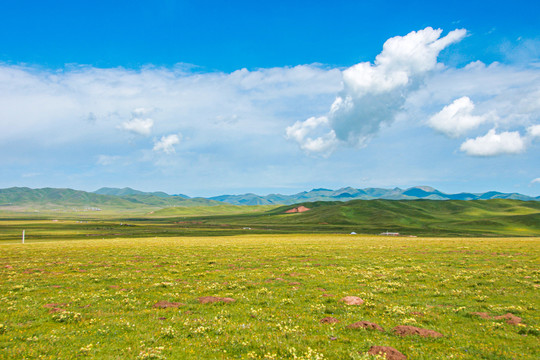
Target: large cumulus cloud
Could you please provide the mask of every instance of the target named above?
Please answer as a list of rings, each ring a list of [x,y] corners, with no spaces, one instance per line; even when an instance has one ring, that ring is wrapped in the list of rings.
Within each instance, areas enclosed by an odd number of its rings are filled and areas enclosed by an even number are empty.
[[[466,36],[466,29],[455,30],[442,37],[442,30],[429,28],[388,39],[373,63],[363,62],[342,71],[343,88],[336,97],[327,114],[297,122],[286,129],[287,138],[296,142],[306,153],[328,155],[340,146],[364,147],[386,125],[391,125],[399,115],[409,120],[410,126],[427,126],[449,138],[462,139],[461,151],[467,155],[484,157],[524,153],[530,145],[540,137],[537,133],[540,120],[540,71],[533,61],[531,66],[494,63],[487,65],[478,60],[459,68],[448,67],[437,61],[440,52],[452,44],[460,41]],[[313,119],[319,119],[316,127]]]
[[[464,29],[455,30],[441,38],[442,30],[429,27],[419,31],[414,31],[404,36],[395,36],[384,43],[382,52],[377,56],[373,64],[368,62],[359,63],[343,71],[343,89],[336,98],[327,116],[331,130],[325,135],[317,137],[288,137],[298,142],[304,150],[313,152],[318,151],[331,151],[335,146],[319,146],[312,149],[306,146],[306,142],[317,142],[321,144],[329,144],[337,141],[355,146],[364,146],[374,134],[378,132],[382,124],[391,123],[397,113],[405,102],[407,94],[418,86],[424,76],[438,66],[437,57],[442,50],[451,44],[459,41],[467,34]],[[287,129],[287,133],[303,125],[299,122]],[[310,118],[305,122],[313,122]]]

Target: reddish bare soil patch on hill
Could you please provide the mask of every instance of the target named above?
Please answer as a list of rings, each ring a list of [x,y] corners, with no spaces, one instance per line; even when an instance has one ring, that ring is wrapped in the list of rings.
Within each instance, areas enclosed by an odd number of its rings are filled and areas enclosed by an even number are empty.
[[[435,338],[442,337],[444,336],[440,333],[433,330],[418,328],[413,326],[403,325],[399,325],[401,326],[396,326],[393,330],[393,332],[397,335],[401,336],[414,335],[418,335],[424,337],[431,337]]]
[[[202,297],[198,298],[198,301],[202,304],[213,303],[218,302],[231,303],[236,301],[235,299],[227,297],[222,297],[209,296],[205,297]]]
[[[347,328],[352,329],[356,329],[361,328],[373,330],[384,331],[384,329],[382,327],[377,324],[367,321],[358,321],[360,322],[356,322],[347,326]]]
[[[362,305],[364,302],[364,300],[358,297],[354,296],[346,296],[339,300],[341,301],[348,305]]]
[[[335,323],[339,323],[340,321],[338,319],[331,317],[326,317],[322,319],[321,318],[320,323],[332,324]]]
[[[506,320],[506,323],[513,325],[517,325],[521,323],[522,319],[510,313],[509,313],[502,315],[493,317],[493,319],[498,320]]]
[[[300,213],[305,212],[311,210],[311,209],[304,206],[299,206],[288,210],[284,212],[287,213]]]
[[[184,303],[176,302],[170,302],[162,300],[153,305],[154,308],[177,308],[185,305]]]
[[[368,354],[377,355],[384,355],[386,360],[405,360],[408,358],[407,357],[396,349],[392,347],[384,346],[373,346],[369,349]]]
[[[503,315],[497,316],[492,316],[485,312],[474,312],[470,314],[473,315],[478,316],[484,319],[505,320],[507,324],[516,325],[520,324],[522,320],[521,318],[511,313],[507,313]]]

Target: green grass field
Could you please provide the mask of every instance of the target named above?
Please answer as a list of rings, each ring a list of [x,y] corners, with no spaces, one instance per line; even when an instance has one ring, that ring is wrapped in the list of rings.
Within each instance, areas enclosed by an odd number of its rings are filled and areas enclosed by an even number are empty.
[[[540,283],[540,238],[405,238],[340,235],[254,235],[210,237],[159,237],[73,240],[79,237],[65,234],[66,241],[46,241],[29,238],[25,245],[4,241],[0,247],[0,359],[70,359],[74,358],[125,359],[371,359],[365,354],[372,345],[393,346],[411,359],[464,359],[519,360],[540,358],[540,304],[538,294]],[[400,324],[434,330],[444,335],[440,338],[426,338],[415,335],[400,337],[391,330]],[[384,331],[346,328],[357,321],[371,321],[383,327]],[[197,300],[205,296],[231,297],[236,302],[203,304]],[[345,296],[359,296],[366,302],[358,307],[338,301]],[[522,321],[514,325],[493,317],[509,313],[519,317]],[[177,307],[157,308],[153,305],[161,301],[180,303]],[[10,221],[14,229],[25,224],[4,218],[4,229]],[[319,323],[326,316],[340,321],[333,324]],[[487,313],[491,318],[478,317],[475,312]]]

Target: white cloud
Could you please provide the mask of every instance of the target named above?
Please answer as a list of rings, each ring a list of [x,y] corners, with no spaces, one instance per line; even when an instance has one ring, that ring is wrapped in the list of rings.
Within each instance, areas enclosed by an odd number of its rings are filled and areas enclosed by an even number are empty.
[[[329,138],[334,133],[336,139],[344,143],[355,146],[364,146],[373,135],[378,132],[382,124],[393,122],[395,116],[400,110],[405,101],[407,93],[417,85],[425,74],[437,67],[437,59],[439,52],[449,45],[461,40],[467,32],[463,29],[451,31],[447,36],[440,38],[442,30],[429,27],[419,31],[414,31],[404,36],[396,36],[386,41],[381,52],[376,58],[374,64],[367,62],[356,64],[342,72],[344,88],[335,100],[327,116],[329,125],[333,133],[328,133]],[[305,147],[304,142],[299,142],[301,147]],[[330,150],[323,146],[322,151]]]
[[[428,122],[430,126],[436,130],[445,134],[451,137],[458,137],[477,127],[486,120],[487,116],[478,116],[472,115],[474,108],[474,104],[469,97],[465,96],[455,100],[450,104],[444,107],[441,111],[430,118]]]
[[[303,122],[299,121],[286,129],[286,134],[287,138],[298,142],[301,148],[308,153],[320,153],[324,155],[330,154],[334,149],[337,144],[336,139],[335,132],[332,130],[318,136],[308,136],[313,134],[322,127],[328,127],[328,118],[324,116],[322,117],[312,117]]]
[[[164,136],[163,135],[159,141],[155,141],[154,144],[153,151],[158,152],[162,151],[163,152],[167,154],[171,154],[175,153],[175,145],[176,145],[180,143],[180,136],[175,134],[171,134],[171,135]]]
[[[527,130],[528,134],[533,138],[540,138],[540,124],[536,125],[534,125],[530,126]]]
[[[218,137],[228,141],[254,136],[274,134],[280,138],[283,130],[293,120],[306,115],[309,109],[323,110],[341,88],[340,70],[313,65],[253,70],[242,69],[229,74],[217,72],[205,73],[188,73],[176,69],[148,67],[137,70],[118,68],[102,69],[80,66],[58,70],[48,70],[0,63],[0,121],[2,125],[0,141],[32,138],[35,142],[63,144],[90,142],[105,144],[119,144],[119,138],[113,129],[120,129],[137,134],[188,132],[192,141],[203,143],[215,142]],[[215,121],[219,118],[235,118],[234,122]]]
[[[494,156],[504,154],[518,154],[525,151],[526,145],[524,140],[517,131],[513,132],[502,132],[498,134],[496,133],[495,129],[491,129],[486,135],[478,137],[474,139],[468,139],[461,145],[460,150],[463,151],[469,155],[476,156]]]
[[[531,181],[531,184],[540,183],[540,177],[538,178],[536,178]]]
[[[151,118],[144,119],[136,118],[129,121],[123,122],[120,126],[121,129],[134,133],[141,135],[146,135],[146,136],[150,135],[154,122]]]

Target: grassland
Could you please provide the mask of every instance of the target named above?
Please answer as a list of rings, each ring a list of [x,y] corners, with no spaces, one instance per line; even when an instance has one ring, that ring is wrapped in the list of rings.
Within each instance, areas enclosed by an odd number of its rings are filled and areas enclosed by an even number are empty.
[[[398,232],[406,236],[469,237],[482,236],[499,237],[518,236],[540,236],[540,202],[499,199],[495,200],[463,201],[455,200],[442,201],[430,200],[401,201],[389,200],[357,200],[346,202],[325,202],[303,203],[312,210],[302,213],[286,214],[285,211],[299,205],[281,206],[270,205],[252,206],[219,205],[215,206],[151,208],[145,207],[126,208],[121,210],[114,208],[101,211],[70,211],[66,210],[52,211],[0,211],[0,242],[19,241],[23,228],[31,240],[84,239],[130,237],[219,236],[249,234],[304,234],[321,233],[346,234],[353,232],[372,235],[387,231]]]
[[[400,238],[339,235],[253,235],[218,237],[177,237],[97,239],[78,241],[66,234],[67,240],[0,245],[0,359],[42,358],[49,359],[92,358],[107,359],[368,359],[365,353],[373,345],[393,346],[413,360],[458,359],[523,360],[540,358],[540,320],[538,294],[540,283],[540,238]],[[426,338],[414,335],[402,337],[391,332],[396,325],[410,325],[437,331],[445,335],[440,338]],[[517,326],[492,318],[476,317],[475,311],[495,316],[511,313],[523,319]],[[384,331],[346,328],[350,324],[364,320],[383,326]],[[237,301],[230,303],[201,304],[198,299],[205,296],[231,297]],[[358,306],[346,305],[338,300],[349,295],[362,297],[366,303]],[[178,303],[178,307],[154,308],[159,301]],[[323,317],[333,317],[340,322],[333,324],[319,323]]]

